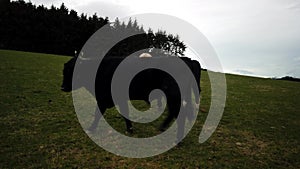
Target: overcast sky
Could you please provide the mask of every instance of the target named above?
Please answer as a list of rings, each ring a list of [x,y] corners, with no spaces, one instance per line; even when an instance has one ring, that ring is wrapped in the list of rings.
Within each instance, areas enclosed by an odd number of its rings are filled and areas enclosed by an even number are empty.
[[[31,2],[37,5],[43,4],[48,7],[53,5],[58,7],[63,1],[69,9],[73,9],[81,13],[86,13],[90,15],[97,13],[98,16],[108,16],[112,21],[116,17],[121,18],[135,14],[144,13],[159,13],[171,15],[185,20],[197,27],[208,39],[215,49],[218,55],[224,71],[228,73],[243,74],[254,76],[271,77],[291,76],[300,77],[300,0],[202,0],[106,0],[31,0]]]

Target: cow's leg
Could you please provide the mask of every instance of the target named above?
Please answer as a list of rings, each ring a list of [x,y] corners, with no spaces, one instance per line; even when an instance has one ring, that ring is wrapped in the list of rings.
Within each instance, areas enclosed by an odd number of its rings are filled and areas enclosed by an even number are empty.
[[[98,106],[95,111],[95,117],[93,122],[89,128],[88,127],[88,131],[92,131],[91,132],[95,130],[97,128],[99,121],[102,117],[104,114],[106,110],[106,107],[102,106],[98,104]]]
[[[125,117],[129,117],[129,111],[128,104],[126,101],[125,103],[119,104],[119,106],[121,113],[122,114],[124,119],[126,123],[127,132],[129,133],[133,133],[133,129],[131,121]]]
[[[177,143],[176,141],[177,145],[184,137],[185,127],[185,122],[187,117],[190,121],[194,120],[195,117],[194,110],[192,103],[192,98],[191,89],[188,88],[188,89],[182,97],[183,97],[183,103],[182,101],[181,106],[183,106],[183,112],[177,116],[176,123],[177,121]]]
[[[165,131],[166,129],[174,118],[174,116],[169,112],[168,116],[167,117],[163,122],[159,129],[161,131]]]
[[[159,98],[157,100],[157,105],[160,111],[162,108],[162,101],[163,97]]]
[[[168,102],[169,115],[168,116],[163,123],[160,129],[163,131],[164,130],[168,127],[170,123],[173,119],[174,118],[178,118],[176,119],[177,127],[177,139],[176,143],[180,143],[178,142],[183,139],[184,133],[185,121],[186,115],[184,114],[179,115],[179,113],[181,105],[182,104],[180,99],[171,99],[171,100],[166,102]],[[184,110],[186,110],[185,108]]]
[[[180,99],[173,99],[169,97],[169,99],[167,99],[168,112],[168,116],[167,117],[164,121],[160,127],[161,132],[162,131],[166,130],[166,129],[174,118],[177,117],[178,114],[180,109]]]
[[[183,139],[184,135],[185,125],[185,121],[186,117],[185,114],[181,114],[183,115],[179,115],[176,120],[177,124],[177,139],[176,144],[177,144]]]
[[[194,111],[194,107],[192,103],[192,96],[190,92],[189,93],[187,92],[188,93],[185,97],[184,100],[186,101],[186,105],[184,107],[184,113],[186,113],[186,116],[190,122],[191,121],[194,120],[196,116],[195,117]]]

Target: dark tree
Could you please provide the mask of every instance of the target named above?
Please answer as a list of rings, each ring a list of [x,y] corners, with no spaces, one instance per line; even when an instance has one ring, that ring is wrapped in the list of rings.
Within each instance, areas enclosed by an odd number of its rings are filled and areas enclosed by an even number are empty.
[[[29,2],[27,3],[22,0],[17,1],[1,0],[0,9],[0,48],[5,49],[19,50],[28,51],[69,55],[74,55],[75,50],[80,50],[91,35],[100,28],[109,23],[108,18],[98,17],[96,13],[92,16],[88,16],[83,13],[79,15],[75,10],[70,10],[62,3],[59,9],[52,5],[49,9],[43,6],[36,6]],[[180,41],[178,36],[169,35],[164,31],[159,30],[155,33],[150,29],[146,33],[143,27],[138,24],[137,20],[132,20],[131,17],[127,23],[123,22],[121,23],[117,17],[114,23],[109,28],[111,32],[105,38],[109,39],[117,36],[128,35],[135,35],[117,43],[107,54],[109,56],[118,56],[125,57],[132,53],[142,49],[151,49],[155,48],[162,49],[162,52],[153,55],[162,55],[162,54],[179,56],[183,55],[186,47],[182,41]],[[106,45],[104,41],[102,45]]]
[[[144,49],[148,49],[148,52],[152,51],[161,51],[158,53],[154,53],[152,52],[153,56],[169,55],[176,56],[182,56],[186,48],[185,44],[179,40],[179,36],[174,36],[170,34],[168,35],[166,31],[158,30],[155,34],[150,28],[146,33],[141,25],[139,27],[137,20],[132,21],[131,17],[126,25],[123,21],[122,24],[117,17],[113,25],[112,31],[114,36],[118,36],[123,37],[121,36],[125,34],[130,35],[135,35],[122,40],[118,43],[108,52],[107,56],[118,57],[125,57],[137,51]],[[162,49],[160,50],[151,50],[155,48],[156,49]]]
[[[70,10],[63,4],[58,8],[52,6],[48,9],[41,5],[37,7],[31,3],[26,3],[22,0],[10,2],[11,1],[1,1],[0,22],[0,48],[18,50],[39,52],[60,54],[69,55],[73,55],[75,50],[77,50],[81,48],[89,37],[99,28],[108,23],[108,18],[102,18],[95,15],[89,19],[83,13],[80,18],[75,10]]]

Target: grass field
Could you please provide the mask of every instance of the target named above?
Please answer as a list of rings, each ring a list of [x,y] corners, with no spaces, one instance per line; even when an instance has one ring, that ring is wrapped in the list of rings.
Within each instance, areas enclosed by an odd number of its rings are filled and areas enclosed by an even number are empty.
[[[81,128],[73,108],[71,93],[65,93],[60,91],[62,76],[63,63],[67,61],[70,57],[44,54],[0,50],[0,168],[286,168],[300,168],[300,103],[300,83],[294,82],[230,75],[226,75],[228,89],[226,107],[221,121],[216,131],[209,140],[202,144],[198,143],[198,137],[207,114],[200,111],[195,126],[183,141],[182,145],[160,155],[142,159],[133,159],[117,156],[104,150],[91,141]],[[209,79],[205,71],[201,79],[202,91],[202,109],[209,110],[210,104],[210,88]],[[124,121],[113,108],[106,113],[106,118],[120,130],[125,130]],[[157,125],[149,128],[135,124],[135,137],[144,132],[155,133]],[[137,107],[144,107],[143,103],[138,103]]]

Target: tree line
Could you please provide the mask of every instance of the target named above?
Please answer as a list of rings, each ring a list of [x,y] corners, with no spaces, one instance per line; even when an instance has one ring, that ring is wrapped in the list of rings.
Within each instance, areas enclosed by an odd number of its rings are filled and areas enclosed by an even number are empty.
[[[183,55],[186,48],[185,44],[179,39],[178,35],[167,34],[167,32],[162,30],[155,32],[151,29],[145,31],[143,27],[138,24],[137,20],[129,19],[128,23],[120,22],[117,17],[114,22],[109,21],[108,17],[99,17],[96,13],[91,16],[87,16],[87,14],[79,14],[73,9],[69,10],[63,3],[58,8],[52,5],[49,9],[42,5],[36,6],[30,2],[26,2],[23,0],[14,1],[6,0],[2,0],[0,6],[0,48],[5,49],[28,51],[45,53],[49,53],[67,55],[74,55],[75,50],[80,50],[91,35],[100,28],[108,24],[111,34],[106,36],[117,36],[123,33],[128,33],[137,34],[119,42],[109,51],[107,55],[112,56],[126,56],[136,51],[143,49],[154,49],[152,48],[162,49],[162,54],[179,56]]]
[[[298,78],[290,76],[286,76],[279,78],[274,78],[277,80],[284,80],[289,81],[300,82],[300,78]]]

